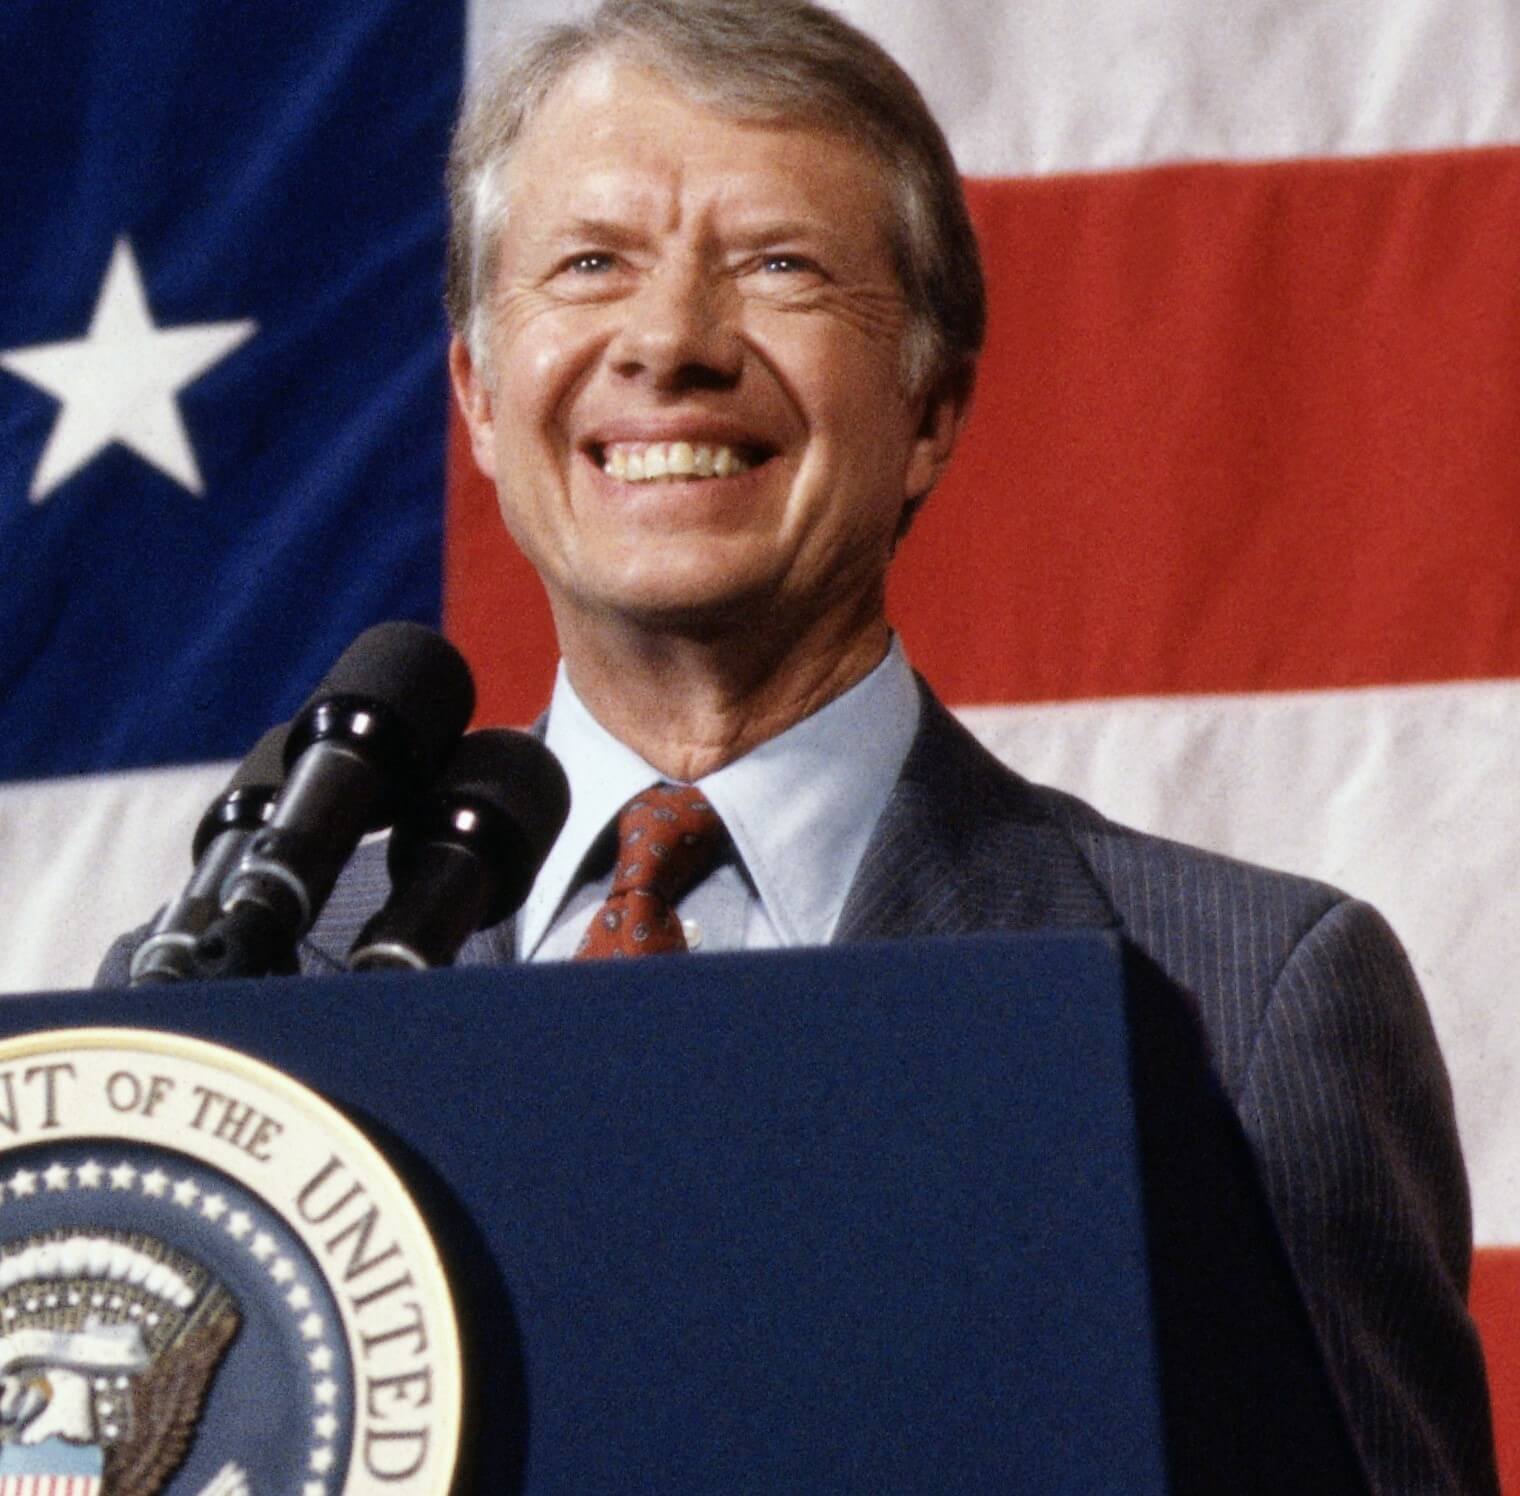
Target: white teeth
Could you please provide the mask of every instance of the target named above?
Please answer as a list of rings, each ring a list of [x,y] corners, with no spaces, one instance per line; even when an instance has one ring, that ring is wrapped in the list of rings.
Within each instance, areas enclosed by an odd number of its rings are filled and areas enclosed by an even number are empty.
[[[607,445],[603,451],[602,466],[607,475],[620,480],[634,482],[666,478],[729,477],[745,471],[753,464],[731,447],[689,443],[683,439],[668,443],[619,443]]]

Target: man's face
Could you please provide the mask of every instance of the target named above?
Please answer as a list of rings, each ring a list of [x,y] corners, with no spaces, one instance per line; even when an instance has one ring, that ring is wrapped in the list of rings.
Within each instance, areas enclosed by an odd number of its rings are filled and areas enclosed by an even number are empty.
[[[958,414],[951,400],[909,400],[899,375],[906,309],[886,239],[889,203],[879,164],[867,150],[831,131],[743,123],[692,103],[656,74],[604,58],[586,63],[563,80],[521,137],[506,173],[508,211],[486,315],[487,378],[456,341],[453,367],[479,466],[496,481],[506,525],[545,581],[560,629],[610,622],[694,632],[743,625],[800,635],[817,624],[879,618],[882,583],[904,501],[930,487],[947,460]]]

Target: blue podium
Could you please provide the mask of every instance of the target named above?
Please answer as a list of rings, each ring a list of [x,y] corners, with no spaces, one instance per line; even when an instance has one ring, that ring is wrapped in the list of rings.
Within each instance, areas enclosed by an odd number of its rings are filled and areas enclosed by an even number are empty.
[[[1365,1489],[1232,1116],[1215,1091],[1186,1000],[1111,934],[1049,934],[743,956],[252,982],[7,999],[0,1011],[5,1034],[94,1024],[170,1030],[227,1045],[275,1066],[334,1101],[376,1141],[407,1180],[438,1235],[460,1306],[471,1400],[468,1468],[459,1489],[484,1492],[977,1492],[1082,1493],[1350,1491]]]

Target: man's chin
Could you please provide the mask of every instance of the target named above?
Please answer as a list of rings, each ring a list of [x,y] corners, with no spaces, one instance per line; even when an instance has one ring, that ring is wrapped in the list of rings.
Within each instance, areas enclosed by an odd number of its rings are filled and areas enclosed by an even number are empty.
[[[673,576],[667,571],[635,579],[624,576],[602,587],[580,585],[561,594],[569,609],[593,630],[621,634],[636,632],[700,640],[752,633],[773,628],[778,608],[778,589],[773,579],[756,579],[751,586],[740,585],[735,578],[710,573]]]
[[[603,616],[609,624],[650,634],[706,641],[752,632],[765,626],[767,607],[762,597],[727,594],[679,593],[666,591],[621,598],[603,610]]]

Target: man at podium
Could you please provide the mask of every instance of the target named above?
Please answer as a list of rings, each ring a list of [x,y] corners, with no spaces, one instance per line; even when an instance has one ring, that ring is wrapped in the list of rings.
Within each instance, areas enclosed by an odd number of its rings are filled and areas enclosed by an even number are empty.
[[[547,588],[563,657],[542,731],[572,783],[572,811],[519,916],[472,938],[460,960],[475,963],[796,946],[892,937],[1093,925],[1116,927],[1195,1000],[1216,1071],[1246,1133],[1361,1460],[1378,1492],[1495,1490],[1482,1357],[1464,1303],[1470,1251],[1468,1198],[1446,1074],[1408,962],[1377,913],[1331,889],[1151,838],[1004,769],[954,721],[914,672],[885,615],[885,581],[897,543],[950,460],[969,402],[986,313],[976,246],[950,151],[911,81],[876,44],[807,0],[610,0],[583,23],[554,29],[481,79],[457,131],[451,166],[451,373],[478,465],[496,484],[504,522]],[[306,945],[307,966],[332,970],[387,889],[381,856],[361,851]]]

